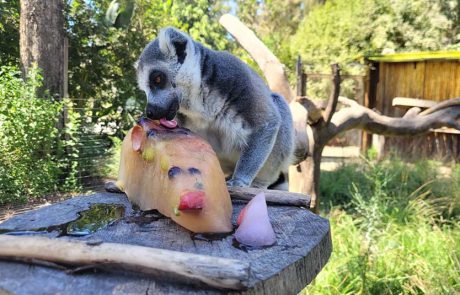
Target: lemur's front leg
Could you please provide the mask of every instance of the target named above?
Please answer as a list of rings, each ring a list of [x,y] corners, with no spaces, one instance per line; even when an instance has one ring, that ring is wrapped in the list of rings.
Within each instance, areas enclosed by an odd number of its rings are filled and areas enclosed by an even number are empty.
[[[245,187],[250,186],[252,182],[266,161],[272,151],[281,123],[279,116],[275,116],[275,118],[270,118],[269,122],[260,126],[251,133],[248,138],[247,144],[244,148],[237,163],[232,178],[227,183],[228,186],[234,186]]]

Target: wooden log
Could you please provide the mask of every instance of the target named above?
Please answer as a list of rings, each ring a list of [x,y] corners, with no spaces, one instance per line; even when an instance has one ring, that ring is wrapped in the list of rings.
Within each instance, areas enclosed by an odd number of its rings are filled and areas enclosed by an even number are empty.
[[[309,208],[310,204],[310,198],[306,195],[276,190],[272,190],[252,188],[228,187],[232,199],[249,201],[256,195],[261,192],[265,193],[267,203],[272,204],[294,206]]]
[[[238,42],[251,56],[256,62],[264,74],[265,77],[271,90],[280,94],[289,102],[295,97],[294,93],[290,87],[284,68],[284,66],[279,60],[251,30],[242,23],[239,19],[232,15],[228,14],[223,14],[219,20],[219,22]]]
[[[202,283],[217,288],[238,290],[247,288],[249,279],[249,263],[244,261],[189,253],[116,243],[105,243],[93,245],[82,242],[42,237],[24,237],[0,235],[0,257],[14,259],[26,259],[31,261],[35,259],[50,262],[77,265],[103,266],[108,264],[113,269],[125,269],[147,274],[171,278],[187,283]]]

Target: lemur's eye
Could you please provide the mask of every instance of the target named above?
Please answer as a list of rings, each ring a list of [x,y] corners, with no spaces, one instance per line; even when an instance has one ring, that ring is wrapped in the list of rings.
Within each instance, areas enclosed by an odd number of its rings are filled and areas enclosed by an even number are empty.
[[[157,71],[153,71],[150,73],[149,80],[150,88],[160,88],[164,86],[166,78],[164,74],[164,73]]]

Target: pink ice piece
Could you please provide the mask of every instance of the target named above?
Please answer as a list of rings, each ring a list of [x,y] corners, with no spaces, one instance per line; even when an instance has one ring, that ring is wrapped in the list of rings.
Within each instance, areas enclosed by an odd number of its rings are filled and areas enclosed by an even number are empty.
[[[250,201],[242,211],[245,210],[240,218],[241,223],[235,233],[235,237],[237,241],[245,245],[255,247],[269,246],[274,244],[276,241],[276,237],[268,216],[268,212],[264,193],[259,193]]]

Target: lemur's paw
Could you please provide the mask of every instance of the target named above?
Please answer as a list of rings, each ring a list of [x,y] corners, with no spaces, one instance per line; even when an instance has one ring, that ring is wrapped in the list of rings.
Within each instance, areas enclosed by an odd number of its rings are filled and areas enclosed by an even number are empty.
[[[249,185],[249,183],[243,180],[239,179],[231,179],[226,182],[228,187],[248,187]]]

